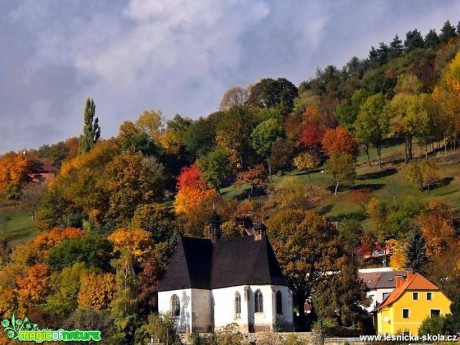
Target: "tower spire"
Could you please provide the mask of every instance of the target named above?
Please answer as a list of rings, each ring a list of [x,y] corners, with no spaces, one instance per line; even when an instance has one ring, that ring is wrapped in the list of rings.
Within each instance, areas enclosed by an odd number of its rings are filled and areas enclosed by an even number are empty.
[[[209,237],[213,243],[216,243],[221,237],[221,219],[217,212],[215,208],[215,204],[213,202],[213,212],[212,212],[209,224],[209,229],[210,227],[209,233]]]

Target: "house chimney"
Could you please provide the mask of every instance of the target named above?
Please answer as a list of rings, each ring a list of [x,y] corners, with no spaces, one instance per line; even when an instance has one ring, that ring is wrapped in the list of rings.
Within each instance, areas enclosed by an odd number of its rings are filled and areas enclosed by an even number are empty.
[[[395,288],[399,288],[404,282],[404,279],[401,274],[400,276],[399,274],[397,275],[395,275]]]
[[[254,226],[254,239],[255,241],[259,241],[262,240],[263,237],[265,237],[267,228],[263,223],[259,222],[257,222]]]
[[[220,240],[221,236],[221,220],[215,209],[213,209],[213,210],[209,224],[209,229],[210,227],[209,233],[209,237],[214,245],[216,243]]]

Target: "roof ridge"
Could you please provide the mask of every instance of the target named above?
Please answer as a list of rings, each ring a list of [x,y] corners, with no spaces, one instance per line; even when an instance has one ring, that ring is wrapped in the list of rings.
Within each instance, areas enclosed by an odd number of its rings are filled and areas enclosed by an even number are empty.
[[[185,259],[185,264],[187,275],[189,282],[187,282],[191,285],[192,280],[190,274],[189,264],[188,263],[189,259],[187,255],[187,253],[185,247],[186,247],[183,242],[183,239],[186,238],[192,238],[190,237],[184,237],[186,236],[182,237],[181,236],[180,240],[182,247],[183,252]]]

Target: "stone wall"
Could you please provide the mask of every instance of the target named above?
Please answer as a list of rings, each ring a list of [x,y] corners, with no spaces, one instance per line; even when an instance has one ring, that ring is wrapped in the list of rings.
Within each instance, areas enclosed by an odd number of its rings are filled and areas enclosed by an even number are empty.
[[[278,333],[268,332],[258,332],[256,333],[243,333],[245,341],[241,345],[279,345],[283,343],[288,337],[293,335],[304,344],[319,345],[324,345],[324,340],[322,332],[282,332]],[[180,336],[183,344],[190,345],[189,338],[190,335],[186,334],[181,334]],[[207,336],[212,334],[200,334],[200,336]]]

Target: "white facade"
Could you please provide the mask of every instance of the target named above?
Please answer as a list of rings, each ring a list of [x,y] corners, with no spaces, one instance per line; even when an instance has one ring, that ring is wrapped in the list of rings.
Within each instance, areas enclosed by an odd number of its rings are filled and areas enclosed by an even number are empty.
[[[171,315],[172,309],[172,297],[176,294],[180,299],[180,315],[175,318],[178,331],[190,333],[195,332],[203,332],[219,329],[233,323],[238,324],[242,332],[267,331],[276,331],[278,327],[284,330],[293,330],[293,309],[292,294],[288,287],[275,285],[244,285],[210,290],[192,289],[159,292],[159,314]],[[255,295],[259,290],[263,302],[258,307],[262,306],[262,311],[256,312],[256,300]],[[237,312],[237,296],[239,296],[240,312]]]

